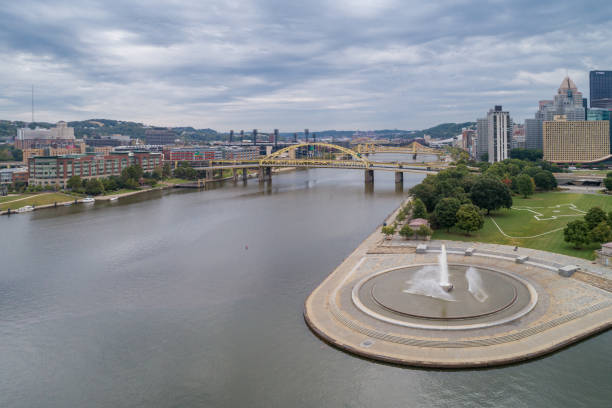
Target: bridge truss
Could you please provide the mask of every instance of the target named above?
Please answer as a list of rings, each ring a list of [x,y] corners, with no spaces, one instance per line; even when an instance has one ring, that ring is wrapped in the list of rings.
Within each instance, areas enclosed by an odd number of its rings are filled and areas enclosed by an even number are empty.
[[[433,155],[440,156],[445,154],[442,150],[426,147],[415,141],[406,146],[391,146],[382,144],[370,143],[366,143],[357,145],[356,151],[361,154],[388,153],[406,154],[419,155],[417,154],[426,155]]]

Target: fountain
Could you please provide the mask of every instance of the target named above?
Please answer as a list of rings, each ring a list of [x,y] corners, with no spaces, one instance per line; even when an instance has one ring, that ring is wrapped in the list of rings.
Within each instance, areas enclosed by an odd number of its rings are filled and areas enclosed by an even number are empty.
[[[527,310],[531,302],[530,290],[523,282],[504,272],[486,267],[458,264],[448,264],[446,247],[442,245],[436,264],[413,265],[391,269],[366,277],[353,288],[354,296],[359,299],[357,306],[367,314],[380,315],[402,325],[439,328],[466,327],[472,325],[488,325],[498,321],[503,321],[511,316],[517,316],[521,310]]]
[[[450,283],[449,278],[447,258],[445,245],[443,244],[441,247],[441,252],[438,258],[439,269],[440,275],[439,285],[444,291],[449,292],[453,289],[453,285]]]

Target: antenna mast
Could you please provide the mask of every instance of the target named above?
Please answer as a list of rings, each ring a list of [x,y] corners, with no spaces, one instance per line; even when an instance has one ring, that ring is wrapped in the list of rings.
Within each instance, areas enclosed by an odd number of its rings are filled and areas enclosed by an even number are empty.
[[[31,101],[32,119],[32,123],[34,123],[34,87],[32,83]]]

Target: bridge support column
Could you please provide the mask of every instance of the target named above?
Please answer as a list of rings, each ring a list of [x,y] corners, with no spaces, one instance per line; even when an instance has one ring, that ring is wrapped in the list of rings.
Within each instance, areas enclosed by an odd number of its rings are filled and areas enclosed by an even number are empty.
[[[245,182],[246,184],[248,177],[248,170],[247,168],[243,168],[242,171],[242,178],[243,182]]]
[[[264,180],[270,183],[272,180],[272,168],[270,167],[264,167]]]
[[[236,182],[237,182],[238,177],[238,173],[236,168],[232,169],[232,173],[233,181]]]
[[[395,183],[398,184],[403,184],[404,178],[404,173],[402,172],[395,172]]]
[[[214,170],[206,170],[206,180],[213,180],[214,176]]]
[[[259,167],[258,170],[258,179],[260,183],[263,183],[264,181],[264,167]]]
[[[364,180],[366,184],[370,184],[374,182],[374,170],[372,170],[366,169],[364,172]]]

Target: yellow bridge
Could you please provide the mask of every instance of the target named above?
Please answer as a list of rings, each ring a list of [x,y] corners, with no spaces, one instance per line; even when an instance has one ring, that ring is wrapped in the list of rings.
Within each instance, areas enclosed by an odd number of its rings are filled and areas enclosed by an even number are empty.
[[[408,154],[417,155],[433,155],[440,156],[445,154],[443,150],[426,147],[415,141],[406,146],[391,146],[382,144],[370,143],[366,143],[357,145],[356,152],[363,154],[386,153]]]
[[[362,154],[354,150],[338,145],[316,142],[301,143],[288,146],[258,160],[215,160],[207,161],[205,166],[197,166],[193,168],[200,171],[206,171],[208,180],[214,180],[216,171],[221,173],[226,169],[234,170],[234,180],[238,179],[236,170],[243,169],[243,179],[247,178],[247,168],[258,169],[260,181],[271,181],[272,168],[292,167],[301,168],[329,168],[365,170],[365,182],[372,182],[374,170],[396,172],[396,183],[403,182],[403,173],[407,172],[416,173],[433,174],[449,166],[441,161],[424,163],[386,162],[370,161]],[[307,157],[296,157],[298,152]],[[423,148],[429,150],[434,149]]]

